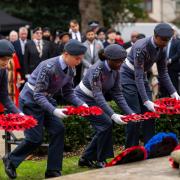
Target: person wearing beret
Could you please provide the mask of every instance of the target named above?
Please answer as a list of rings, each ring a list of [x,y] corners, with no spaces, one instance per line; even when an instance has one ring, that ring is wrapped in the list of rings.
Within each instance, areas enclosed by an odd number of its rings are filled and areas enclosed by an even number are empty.
[[[46,127],[50,136],[50,140],[48,153],[47,168],[45,174],[45,178],[56,177],[61,176],[63,154],[64,142],[64,126],[61,119],[68,117],[65,113],[66,109],[56,107],[56,102],[53,98],[54,94],[61,90],[63,94],[65,99],[74,105],[82,105],[87,107],[87,105],[74,94],[73,87],[73,83],[74,69],[81,61],[86,50],[86,47],[81,43],[76,40],[71,40],[65,45],[63,55],[49,59],[44,61],[40,63],[37,67],[32,73],[28,79],[20,94],[19,102],[20,108],[24,113],[28,115],[32,115],[38,121],[38,125],[31,129],[25,131],[25,138],[20,145],[18,145],[16,149],[9,154],[7,154],[4,158],[8,163],[7,167],[9,170],[9,177],[14,178],[16,177],[16,169],[25,158],[36,148],[42,143],[43,137],[43,126]]]
[[[129,107],[126,102],[122,94],[121,90],[119,72],[120,67],[124,61],[127,55],[126,51],[119,45],[114,44],[104,48],[106,49],[99,52],[100,59],[103,61],[98,61],[88,69],[86,74],[80,83],[75,89],[77,96],[87,103],[90,106],[97,106],[101,107],[104,112],[101,116],[89,116],[88,118],[95,132],[94,136],[81,157],[79,161],[79,166],[86,166],[90,167],[101,168],[105,167],[106,159],[114,156],[113,152],[112,135],[112,131],[113,121],[118,124],[126,124],[122,119],[122,115],[115,112],[108,104],[105,98],[105,94],[107,93],[111,94],[111,98],[117,103],[126,114],[132,114],[133,112]]]
[[[15,52],[13,45],[8,41],[6,40],[0,40],[0,102],[7,110],[7,112],[12,113],[20,113],[20,111],[14,104],[10,98],[8,94],[8,76],[7,70],[8,64],[10,60]]]
[[[173,31],[172,27],[168,24],[164,23],[160,23],[155,27],[153,36],[141,39],[135,42],[132,47],[129,53],[125,62],[122,66],[120,73],[121,82],[123,89],[123,93],[126,100],[128,104],[135,113],[143,113],[147,111],[155,112],[156,104],[152,102],[152,93],[150,90],[147,78],[147,71],[151,68],[154,63],[157,63],[157,67],[159,76],[159,81],[165,89],[166,88],[169,94],[173,98],[180,99],[180,97],[176,91],[170,79],[167,71],[166,58],[166,51],[165,47],[173,35]],[[126,130],[126,147],[135,146],[139,144],[140,129],[142,129],[144,144],[154,135],[155,131],[155,124],[154,120],[149,120],[141,123],[128,123]]]

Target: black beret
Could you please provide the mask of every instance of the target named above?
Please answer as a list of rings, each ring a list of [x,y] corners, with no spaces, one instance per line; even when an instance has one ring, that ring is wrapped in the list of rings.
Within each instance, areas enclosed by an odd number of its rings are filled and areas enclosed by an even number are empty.
[[[106,48],[105,47],[104,54],[107,59],[114,60],[125,59],[127,57],[127,53],[125,49],[119,45],[117,44],[112,44],[110,46],[109,44]]]
[[[82,43],[74,39],[69,40],[66,44],[65,43],[64,50],[70,54],[70,55],[74,55],[75,56],[85,54],[85,53],[87,49]]]
[[[7,56],[12,56],[12,55],[15,51],[14,47],[11,42],[8,42],[10,41],[3,39],[5,40],[0,40],[0,57]]]
[[[166,23],[161,23],[157,25],[154,30],[155,35],[162,37],[172,38],[171,37],[173,36],[174,32],[173,28],[168,24]]]
[[[51,32],[50,28],[48,27],[44,27],[43,30],[43,32]]]
[[[37,27],[33,30],[33,34],[34,33],[37,31],[42,31],[42,28],[41,27]]]
[[[70,38],[71,38],[71,34],[67,32],[63,32],[59,34],[59,37],[61,40],[63,36],[68,35],[69,37]]]
[[[93,27],[98,27],[99,25],[99,21],[93,20],[89,22],[88,21],[88,26]]]

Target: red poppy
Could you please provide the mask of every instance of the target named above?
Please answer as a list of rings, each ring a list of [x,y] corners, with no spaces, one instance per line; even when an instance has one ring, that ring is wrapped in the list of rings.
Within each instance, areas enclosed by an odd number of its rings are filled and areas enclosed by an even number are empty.
[[[33,127],[37,125],[37,121],[31,116],[23,115],[24,116],[17,114],[5,114],[7,115],[2,114],[1,116],[0,114],[0,129],[2,129],[8,131],[18,130],[22,131]]]
[[[76,107],[72,106],[66,106],[68,107],[64,107],[68,110],[65,112],[67,115],[71,115],[86,116],[94,115],[96,116],[101,115],[103,113],[102,109],[96,106],[89,107],[81,106]]]

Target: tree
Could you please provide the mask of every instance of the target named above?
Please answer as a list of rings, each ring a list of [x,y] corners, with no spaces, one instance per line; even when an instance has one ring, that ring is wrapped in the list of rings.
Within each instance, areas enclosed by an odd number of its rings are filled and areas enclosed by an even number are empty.
[[[145,11],[143,10],[142,6],[143,0],[111,0],[113,1],[107,0],[101,0],[102,5],[103,17],[104,22],[105,26],[112,26],[117,23],[135,22],[139,19],[141,19],[141,20],[147,17],[147,15]]]
[[[98,20],[102,26],[110,27],[119,22],[134,22],[138,19],[142,19],[146,17],[146,14],[140,6],[143,1],[141,0],[70,0],[66,1],[62,0],[55,0],[51,1],[47,0],[4,0],[0,2],[0,9],[5,11],[10,14],[31,22],[33,23],[33,27],[40,26],[44,27],[47,26],[51,28],[52,30],[59,29],[66,31],[68,30],[69,21],[72,19],[76,19],[81,22],[82,30],[84,31],[86,30],[88,21],[93,20]]]
[[[100,22],[99,23],[103,26],[104,22],[103,24],[103,20],[101,4],[100,0],[79,0],[79,8],[81,16],[81,27],[84,32],[87,30],[88,26],[88,22],[92,20],[96,20]]]

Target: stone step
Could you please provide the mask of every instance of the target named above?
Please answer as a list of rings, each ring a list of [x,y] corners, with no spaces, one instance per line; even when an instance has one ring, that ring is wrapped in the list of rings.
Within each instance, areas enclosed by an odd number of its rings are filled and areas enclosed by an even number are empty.
[[[171,168],[168,159],[169,159],[168,155],[167,157],[158,158],[141,161],[122,165],[119,165],[107,168],[96,170],[87,171],[87,172],[68,175],[57,178],[53,178],[53,180],[180,180],[180,177],[179,170]]]

